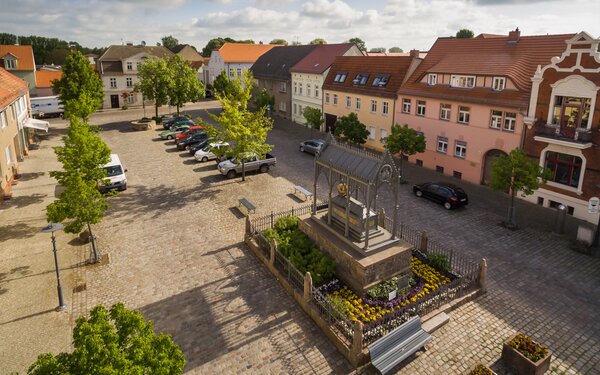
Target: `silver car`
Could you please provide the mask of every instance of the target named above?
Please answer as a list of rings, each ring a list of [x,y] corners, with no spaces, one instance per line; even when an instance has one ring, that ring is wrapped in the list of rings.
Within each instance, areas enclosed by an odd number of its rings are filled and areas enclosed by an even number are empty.
[[[315,155],[319,154],[325,142],[324,140],[320,139],[312,139],[301,142],[299,148],[300,152],[304,152],[309,153]]]

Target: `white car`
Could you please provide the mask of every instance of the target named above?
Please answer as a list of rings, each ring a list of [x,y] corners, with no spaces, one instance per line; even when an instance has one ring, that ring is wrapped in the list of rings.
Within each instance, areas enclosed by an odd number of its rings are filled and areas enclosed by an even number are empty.
[[[205,147],[197,151],[194,156],[197,161],[205,162],[209,160],[217,159],[217,155],[213,151],[226,147],[229,147],[229,144],[226,142],[218,142],[216,143],[211,143]]]

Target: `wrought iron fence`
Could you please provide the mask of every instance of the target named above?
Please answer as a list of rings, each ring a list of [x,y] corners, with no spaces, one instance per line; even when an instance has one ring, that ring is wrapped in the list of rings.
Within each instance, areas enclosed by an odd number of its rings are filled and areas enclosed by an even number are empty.
[[[304,276],[285,256],[278,251],[275,251],[275,265],[281,275],[285,277],[289,281],[292,286],[301,291],[305,290],[304,289]]]
[[[322,318],[336,335],[349,347],[351,347],[354,333],[354,326],[351,320],[350,320],[334,306],[331,303],[316,287],[313,287],[311,291],[311,301],[318,310]]]
[[[258,247],[261,253],[266,259],[270,259],[270,243],[268,239],[260,232],[253,234],[254,238],[255,238],[258,245]]]
[[[275,213],[271,212],[271,214],[260,217],[255,217],[251,219],[251,229],[252,233],[257,233],[273,227],[276,221],[280,218],[288,216],[299,216],[306,215],[312,212],[312,204],[308,204],[296,208],[292,208],[288,210]]]

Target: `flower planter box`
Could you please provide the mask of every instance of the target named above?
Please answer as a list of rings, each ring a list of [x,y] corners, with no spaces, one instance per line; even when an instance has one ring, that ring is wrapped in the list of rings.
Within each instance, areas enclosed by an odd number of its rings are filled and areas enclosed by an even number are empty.
[[[131,121],[131,125],[132,129],[137,130],[145,130],[154,129],[156,124],[157,123],[153,120],[149,120],[151,121]]]
[[[474,366],[470,372],[469,371],[468,375],[497,375],[497,373],[496,373],[487,366],[485,365],[479,364],[475,366]]]
[[[525,356],[520,352],[508,343],[520,334],[516,334],[504,342],[501,358],[502,358],[506,366],[514,370],[516,375],[541,375],[549,371],[552,353],[549,350],[546,356],[540,359],[536,362],[534,362]],[[534,341],[534,344],[539,345],[539,344]]]

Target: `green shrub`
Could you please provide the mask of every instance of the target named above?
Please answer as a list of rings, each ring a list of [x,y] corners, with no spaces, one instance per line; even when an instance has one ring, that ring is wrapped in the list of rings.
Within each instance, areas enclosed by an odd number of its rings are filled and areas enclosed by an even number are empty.
[[[448,258],[445,254],[428,254],[427,258],[427,262],[434,268],[439,271],[443,273],[449,272],[450,268]]]
[[[387,301],[391,292],[398,289],[398,277],[392,277],[391,279],[385,280],[374,286],[368,289],[366,292],[370,299],[379,300],[383,300]]]
[[[487,366],[480,364],[479,364],[468,374],[471,375],[493,375],[493,373]]]
[[[278,232],[287,231],[292,230],[298,228],[298,218],[295,216],[286,216],[281,218],[280,218],[276,221],[274,225],[274,229]]]
[[[346,318],[348,314],[349,310],[345,303],[346,300],[341,296],[332,294],[328,294],[324,297],[331,303],[331,305],[335,307],[334,314],[339,315],[338,318]]]

